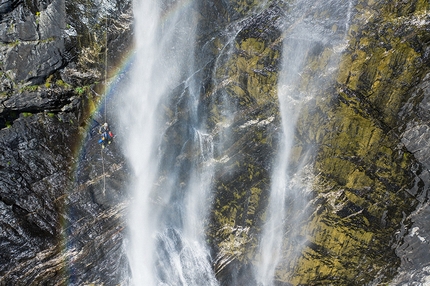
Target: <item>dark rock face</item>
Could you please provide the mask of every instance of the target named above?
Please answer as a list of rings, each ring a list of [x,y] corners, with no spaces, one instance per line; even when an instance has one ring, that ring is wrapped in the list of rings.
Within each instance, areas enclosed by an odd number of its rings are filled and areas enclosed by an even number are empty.
[[[23,5],[14,6],[10,4],[11,11],[5,10],[1,25],[2,26],[0,38],[1,41],[8,44],[8,47],[2,47],[2,56],[4,65],[1,70],[8,73],[9,77],[16,82],[29,81],[35,84],[43,83],[46,78],[61,67],[66,63],[63,59],[65,51],[64,47],[63,32],[65,28],[66,22],[64,1],[60,0],[46,3],[40,7],[34,7]]]
[[[120,59],[119,55],[131,46],[131,19],[130,2],[126,1],[108,3],[109,10],[87,1],[81,3],[61,0],[47,1],[1,1],[0,6],[0,221],[0,285],[82,285],[88,283],[115,285],[123,283],[128,278],[126,261],[122,244],[124,229],[123,219],[127,197],[122,185],[126,180],[126,168],[117,146],[113,143],[104,153],[100,153],[97,122],[89,117],[98,101],[99,82],[104,80],[106,42],[110,43],[112,50],[107,53],[107,62],[113,67]],[[106,37],[107,41],[99,45],[96,40]],[[102,121],[104,117],[98,116],[95,120]],[[100,264],[94,261],[105,261]]]
[[[97,142],[99,136],[88,136],[83,149],[91,151],[81,154],[75,179],[71,167],[77,153],[70,149],[74,140],[81,138],[73,122],[77,118],[72,114],[60,113],[52,117],[48,115],[34,115],[16,120],[11,128],[7,129],[11,135],[3,137],[2,145],[8,148],[1,154],[7,165],[2,167],[1,200],[2,219],[0,223],[2,239],[1,274],[0,284],[5,285],[35,285],[47,283],[51,285],[67,283],[71,285],[81,285],[86,282],[117,285],[128,279],[127,264],[122,245],[124,227],[122,218],[125,212],[127,194],[119,192],[124,189],[120,184],[127,180],[125,167],[114,144],[103,153],[104,162],[100,160],[100,150]],[[25,132],[26,138],[17,137],[18,132]]]
[[[70,148],[77,135],[77,129],[68,121],[76,119],[72,114],[63,114],[52,117],[42,113],[16,119],[12,127],[2,130],[1,143],[1,195],[1,220],[0,224],[1,234],[1,264],[2,281],[14,281],[17,277],[12,274],[11,278],[7,279],[8,273],[21,263],[33,258],[40,252],[57,244],[61,230],[60,224],[63,202],[61,198],[70,185],[69,165],[73,158],[73,152]]]
[[[412,281],[419,283],[425,283],[429,277],[428,267],[430,260],[428,253],[428,243],[430,240],[430,231],[428,225],[429,213],[430,209],[428,204],[430,171],[429,166],[429,159],[428,140],[430,136],[428,111],[427,107],[429,103],[429,74],[426,74],[422,81],[413,90],[402,110],[400,114],[401,121],[403,122],[401,130],[403,131],[400,137],[402,142],[407,150],[413,154],[418,163],[411,167],[417,176],[414,179],[414,185],[410,192],[417,198],[418,204],[416,210],[407,217],[407,227],[401,229],[398,234],[402,238],[396,245],[396,253],[400,258],[400,263],[399,272],[394,281],[396,285],[406,284]]]
[[[2,252],[4,261],[20,259],[20,255],[34,253],[31,248],[42,249],[55,241],[59,231],[58,227],[61,203],[56,201],[67,187],[68,183],[67,169],[72,159],[72,151],[65,146],[60,146],[57,142],[64,142],[66,138],[76,136],[76,128],[72,128],[71,123],[63,123],[56,119],[42,114],[17,119],[12,128],[4,130],[1,139],[1,157],[2,161],[1,174],[1,197],[3,214],[2,219],[2,241],[9,251],[14,251],[18,246],[27,250],[15,257],[12,253]],[[1,263],[4,268],[8,265]]]
[[[25,44],[17,46],[11,49],[8,54],[5,61],[7,63],[4,68],[9,71],[13,72],[12,78],[17,81],[29,81],[33,84],[39,84],[43,83],[47,76],[62,66],[62,58],[61,54],[63,49],[62,43],[49,43],[36,46],[29,44]],[[29,62],[34,63],[34,65],[29,66]]]

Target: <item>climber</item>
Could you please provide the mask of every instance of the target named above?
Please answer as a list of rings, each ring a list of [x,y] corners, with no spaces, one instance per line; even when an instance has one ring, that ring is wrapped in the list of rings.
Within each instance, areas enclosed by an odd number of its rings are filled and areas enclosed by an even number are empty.
[[[112,140],[114,137],[112,133],[109,128],[108,123],[104,123],[100,128],[99,130],[99,134],[101,134],[101,139],[97,142],[102,145],[102,148],[104,148],[109,144],[113,141]]]

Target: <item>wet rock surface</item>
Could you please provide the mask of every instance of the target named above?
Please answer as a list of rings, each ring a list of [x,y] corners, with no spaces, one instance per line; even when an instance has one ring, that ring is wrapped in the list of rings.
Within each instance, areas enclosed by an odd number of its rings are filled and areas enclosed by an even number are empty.
[[[81,285],[85,282],[121,284],[129,275],[122,275],[127,269],[123,246],[125,203],[128,197],[123,191],[127,172],[117,146],[113,143],[101,153],[101,147],[98,143],[99,137],[95,127],[85,138],[83,147],[84,153],[77,153],[82,136],[78,127],[77,108],[69,106],[70,112],[21,114],[10,127],[1,130],[0,202],[1,214],[0,228],[1,254],[0,285],[36,285],[48,283],[50,285],[69,283],[73,285]],[[104,261],[102,264],[95,261]]]
[[[91,117],[100,99],[100,82],[105,80],[106,55],[111,67],[121,60],[120,56],[131,46],[131,18],[130,3],[126,1],[98,3],[54,1],[1,1],[0,6],[0,251],[0,285],[81,285],[93,283],[108,285],[124,284],[128,278],[127,265],[123,248],[125,203],[129,197],[124,193],[127,170],[117,145],[113,143],[101,153],[101,147],[98,143],[97,121],[104,121],[103,116]],[[97,45],[95,39],[106,38],[104,45]],[[105,53],[107,42],[113,50]]]
[[[393,284],[408,281],[407,272],[411,271],[412,281],[425,280],[429,257],[425,223],[420,224],[421,219],[425,219],[428,191],[427,149],[428,127],[427,103],[428,21],[428,3],[421,1],[387,3],[367,1],[353,2],[351,21],[345,33],[348,41],[340,59],[340,67],[330,88],[320,90],[318,96],[304,107],[298,119],[292,158],[301,168],[313,170],[308,179],[313,186],[314,193],[307,208],[310,216],[296,232],[302,235],[296,239],[305,241],[305,247],[298,257],[292,256],[295,241],[286,241],[282,261],[278,266],[275,280],[278,285],[306,285],[323,284],[338,285]],[[217,60],[215,83],[207,93],[214,103],[209,103],[212,121],[219,126],[217,136],[223,136],[223,126],[231,127],[232,134],[227,133],[224,144],[231,147],[219,151],[219,165],[210,234],[214,248],[215,270],[222,285],[241,284],[248,277],[255,259],[259,228],[263,220],[270,180],[268,175],[273,157],[277,156],[277,144],[280,133],[276,89],[279,52],[279,44],[285,35],[279,32],[288,27],[288,13],[276,12],[288,10],[279,3],[268,4],[261,13],[248,5],[217,3],[213,8],[221,13],[216,26],[226,31],[212,40]],[[301,76],[305,83],[317,76],[324,77],[328,56],[344,48],[322,43]],[[223,103],[229,100],[231,110],[237,110],[232,119],[227,120],[220,111]],[[331,26],[327,20],[324,29],[336,31],[340,26]],[[394,278],[401,272],[401,278]]]
[[[98,143],[98,125],[106,119],[100,112],[90,117],[98,100],[98,82],[104,81],[106,46],[108,63],[113,67],[131,44],[132,26],[131,3],[127,1],[109,1],[93,3],[86,1],[4,1],[0,6],[0,285],[83,285],[93,283],[107,285],[128,285],[130,275],[124,249],[126,234],[124,219],[130,197],[125,193],[129,170],[116,141],[103,150]],[[348,40],[333,85],[306,106],[301,113],[296,130],[291,162],[309,172],[308,182],[314,190],[307,208],[310,215],[299,231],[306,244],[301,255],[289,260],[291,248],[283,248],[283,258],[276,272],[276,285],[364,285],[422,283],[428,281],[430,260],[428,244],[430,240],[428,194],[430,165],[428,141],[430,132],[428,108],[430,104],[429,72],[428,1],[380,1],[354,1],[353,17],[348,32],[324,22],[323,29],[347,35]],[[214,270],[221,285],[255,285],[250,279],[267,204],[271,172],[281,136],[277,86],[284,32],[288,24],[288,4],[269,0],[263,7],[252,1],[206,1],[199,4],[201,17],[197,42],[196,62],[200,69],[196,75],[202,83],[199,112],[207,116],[204,121],[214,140],[224,147],[214,151],[216,168],[213,203],[207,236],[212,252]],[[324,43],[315,48],[303,78],[319,77],[327,64],[326,56],[340,48]],[[188,133],[186,118],[171,127],[167,136],[174,138]],[[166,109],[183,111],[174,101]],[[173,160],[173,154],[165,154],[165,161]],[[185,155],[178,163],[189,164]]]
[[[40,251],[56,244],[60,230],[59,228],[62,202],[57,200],[63,195],[63,190],[67,188],[70,181],[68,174],[68,164],[72,159],[72,151],[67,145],[77,134],[76,130],[68,121],[70,115],[65,115],[66,123],[62,123],[56,118],[51,118],[43,114],[17,119],[12,127],[6,130],[2,130],[1,143],[1,210],[2,214],[1,219],[1,268],[2,277],[13,267],[21,262],[34,257]],[[58,142],[65,142],[60,146]]]

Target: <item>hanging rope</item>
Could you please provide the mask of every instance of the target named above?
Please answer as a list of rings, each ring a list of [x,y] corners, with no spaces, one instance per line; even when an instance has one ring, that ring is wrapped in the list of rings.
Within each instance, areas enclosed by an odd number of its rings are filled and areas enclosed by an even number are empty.
[[[105,195],[106,191],[106,176],[104,164],[103,149],[101,149],[102,166],[103,176],[103,195]]]
[[[107,90],[108,83],[107,82],[108,62],[108,13],[106,16],[105,25],[106,29],[105,34],[105,72],[104,74],[105,90]],[[104,122],[106,122],[107,116],[106,117],[107,111],[107,102],[106,95],[105,93],[104,100]]]
[[[106,15],[105,24],[105,60],[104,83],[105,87],[104,104],[104,121],[106,124],[107,120],[107,95],[106,93],[108,84],[107,82],[108,62],[108,14]],[[102,141],[101,156],[102,161],[103,181],[103,195],[105,195],[106,191],[106,177],[104,159],[103,149],[103,145],[104,143]]]

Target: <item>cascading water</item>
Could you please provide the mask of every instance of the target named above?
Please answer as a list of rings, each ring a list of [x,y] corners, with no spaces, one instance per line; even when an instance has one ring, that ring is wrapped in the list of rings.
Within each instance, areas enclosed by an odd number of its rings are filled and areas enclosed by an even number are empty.
[[[132,184],[132,203],[128,220],[130,235],[128,253],[133,285],[217,285],[210,263],[208,251],[204,241],[204,223],[207,210],[210,206],[206,204],[209,194],[212,173],[211,162],[213,155],[213,146],[212,139],[200,126],[197,116],[198,101],[196,100],[198,89],[193,71],[194,40],[196,25],[196,1],[142,1],[134,2],[136,52],[128,88],[121,99],[121,112],[118,119],[121,125],[124,151],[134,171],[134,180]]]
[[[132,187],[132,203],[128,220],[130,235],[128,253],[133,285],[217,285],[204,237],[205,222],[210,205],[209,201],[214,167],[214,145],[212,137],[205,129],[199,114],[199,103],[200,88],[199,68],[195,67],[193,59],[198,14],[196,1],[137,1],[134,6],[136,43],[136,52],[128,88],[121,98],[121,112],[118,116],[125,153],[134,171]],[[312,2],[303,0],[287,5],[282,70],[279,80],[279,98],[283,137],[279,156],[271,178],[272,184],[267,213],[267,217],[260,243],[260,259],[255,271],[255,280],[262,285],[272,285],[276,268],[283,254],[283,241],[295,241],[295,245],[302,245],[295,230],[300,224],[308,201],[302,191],[307,187],[300,181],[301,167],[293,170],[288,162],[293,141],[295,126],[300,110],[300,106],[310,99],[327,83],[336,69],[339,50],[345,43],[344,33],[347,29],[345,17],[351,9],[351,2],[344,4],[337,0]],[[329,46],[333,49],[320,76],[313,75],[304,89],[301,81],[305,66],[311,61],[315,50],[324,49]],[[226,118],[234,112],[226,99],[223,105]],[[329,19],[318,17],[318,11],[328,11]]]
[[[259,260],[255,269],[255,279],[259,285],[274,285],[276,267],[294,267],[293,263],[306,243],[300,230],[306,218],[306,210],[310,188],[306,183],[306,176],[311,176],[304,166],[307,162],[305,157],[299,165],[293,166],[289,163],[294,140],[296,124],[302,106],[323,92],[324,88],[329,84],[336,71],[341,52],[346,46],[346,38],[353,2],[336,0],[320,1],[297,0],[287,5],[286,18],[283,46],[283,56],[278,84],[278,94],[280,110],[282,121],[282,137],[279,154],[276,160],[271,177],[272,182],[267,210],[266,219],[261,236],[259,251]],[[326,66],[322,69],[321,74],[308,76],[309,65],[323,50],[331,50],[325,62]]]

